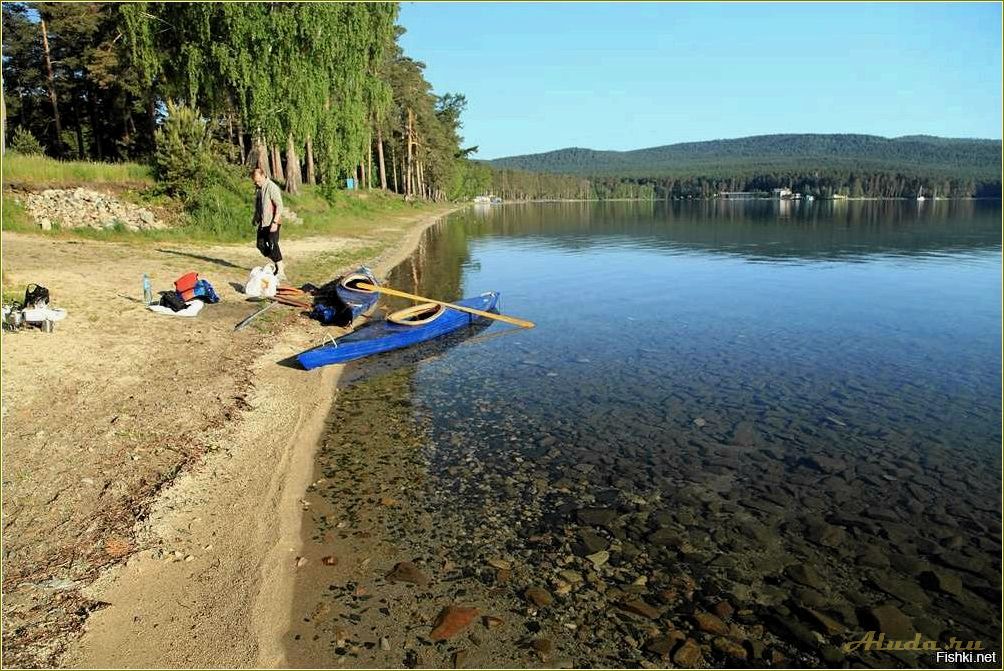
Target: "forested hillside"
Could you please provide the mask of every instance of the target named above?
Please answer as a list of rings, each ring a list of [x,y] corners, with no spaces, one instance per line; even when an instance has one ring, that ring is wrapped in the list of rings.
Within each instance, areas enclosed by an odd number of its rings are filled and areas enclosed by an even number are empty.
[[[151,162],[158,165],[158,177],[205,179],[206,162],[225,158],[230,165],[260,165],[293,193],[304,183],[340,186],[351,176],[364,186],[383,187],[411,197],[434,199],[466,196],[461,186],[476,187],[465,173],[469,166],[460,134],[463,94],[435,94],[423,75],[425,65],[406,56],[398,45],[397,3],[3,3],[4,148],[68,159]]]
[[[789,187],[802,192],[825,196],[837,193],[853,196],[908,197],[920,194],[952,196],[1000,196],[1001,141],[995,140],[959,139],[912,136],[891,139],[866,135],[802,135],[773,135],[677,144],[623,152],[571,148],[539,154],[501,158],[491,161],[491,167],[573,175],[618,177],[653,187],[659,197],[711,196],[720,191],[768,190],[777,187]]]

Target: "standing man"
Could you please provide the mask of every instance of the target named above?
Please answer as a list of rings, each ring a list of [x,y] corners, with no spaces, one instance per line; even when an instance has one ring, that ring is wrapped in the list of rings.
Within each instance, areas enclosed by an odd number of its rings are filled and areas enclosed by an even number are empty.
[[[260,167],[255,167],[251,172],[251,177],[256,186],[255,206],[253,223],[256,227],[257,233],[256,245],[258,250],[274,264],[275,274],[278,279],[285,279],[284,264],[278,242],[281,224],[280,220],[283,210],[283,203],[280,188],[269,179]]]

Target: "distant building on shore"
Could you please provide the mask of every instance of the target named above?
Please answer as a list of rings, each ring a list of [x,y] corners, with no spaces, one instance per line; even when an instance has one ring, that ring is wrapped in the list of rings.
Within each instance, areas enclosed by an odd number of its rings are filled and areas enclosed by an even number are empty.
[[[788,199],[793,197],[793,193],[791,189],[781,187],[783,188],[776,188],[772,190],[772,196],[775,198]]]
[[[751,191],[722,191],[717,194],[719,197],[724,198],[738,199],[743,198],[758,198],[766,196],[765,192]]]

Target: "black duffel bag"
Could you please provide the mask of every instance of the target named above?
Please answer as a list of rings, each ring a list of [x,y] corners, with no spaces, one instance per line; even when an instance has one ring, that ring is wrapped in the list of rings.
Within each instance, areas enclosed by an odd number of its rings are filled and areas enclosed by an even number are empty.
[[[25,309],[38,308],[46,308],[49,302],[50,294],[48,289],[38,284],[29,284],[26,289],[23,305]]]

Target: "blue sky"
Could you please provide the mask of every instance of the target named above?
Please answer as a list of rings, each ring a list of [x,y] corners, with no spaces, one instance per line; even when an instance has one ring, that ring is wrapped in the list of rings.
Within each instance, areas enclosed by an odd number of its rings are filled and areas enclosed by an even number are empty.
[[[849,132],[891,136],[920,134],[1001,138],[1001,4],[803,4],[515,3],[402,3],[399,21],[408,31],[401,41],[407,54],[427,64],[427,77],[437,92],[462,92],[469,98],[463,132],[467,145],[479,145],[478,159],[537,152],[572,146],[624,150],[679,142],[783,132]]]

